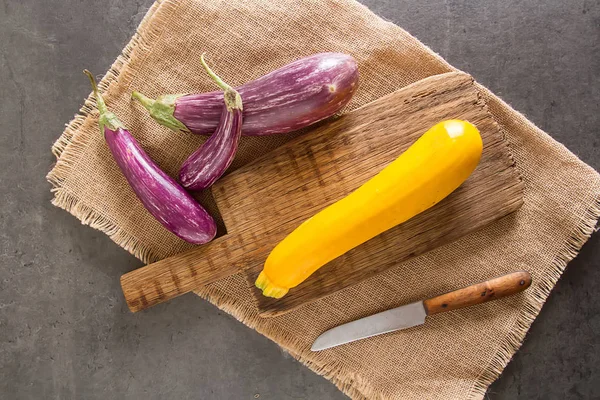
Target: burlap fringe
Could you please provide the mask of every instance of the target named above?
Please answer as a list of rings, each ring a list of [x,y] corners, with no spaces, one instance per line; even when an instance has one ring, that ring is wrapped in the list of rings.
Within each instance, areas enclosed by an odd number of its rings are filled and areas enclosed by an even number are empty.
[[[75,216],[84,224],[101,231],[110,237],[116,243],[139,259],[144,260],[158,260],[160,257],[142,244],[138,239],[119,228],[114,222],[96,213],[96,211],[82,203],[75,197],[66,191],[58,189],[54,193],[52,204],[65,210]],[[147,263],[151,261],[143,261]]]
[[[91,135],[82,130],[77,132],[90,114],[96,111],[96,102],[91,92],[84,104],[74,118],[67,125],[62,135],[52,146],[52,152],[57,158],[57,162],[46,178],[53,186],[52,191],[54,195],[52,204],[65,210],[81,220],[83,224],[88,225],[105,233],[116,243],[146,263],[158,260],[159,256],[143,246],[138,240],[122,230],[112,221],[104,217],[91,208],[82,203],[61,185],[85,149],[85,145],[88,141],[86,135]],[[150,49],[150,44],[160,36],[160,30],[156,29],[162,24],[150,24],[150,19],[160,7],[162,13],[175,9],[176,4],[157,0],[145,15],[136,32],[98,85],[100,93],[105,94],[112,83],[119,79],[123,82],[129,82],[134,72],[133,68],[122,68],[130,62],[134,48],[139,56]],[[84,135],[79,141],[73,141],[74,134]]]
[[[123,66],[129,62],[134,49],[145,51],[149,49],[149,42],[154,41],[158,37],[160,33],[156,27],[161,24],[154,24],[154,27],[149,26],[149,20],[164,0],[157,0],[145,15],[136,32],[112,65],[106,74],[98,84],[99,91],[102,95],[107,91],[112,82],[116,81],[121,75],[123,80],[128,81],[133,72],[131,69],[125,74],[122,73]],[[83,106],[75,116],[67,125],[63,133],[57,141],[52,145],[52,153],[58,158],[56,167],[62,162],[61,156],[66,149],[73,145],[72,138],[90,113],[96,110],[96,101],[91,92]],[[48,175],[48,179],[55,176],[54,169]],[[78,153],[74,150],[73,158],[78,158],[74,155]]]
[[[292,334],[280,329],[273,329],[269,323],[269,319],[257,316],[255,306],[240,303],[223,294],[219,290],[208,287],[205,293],[197,293],[201,297],[217,306],[247,326],[268,337],[285,350],[294,358],[313,371],[331,381],[344,393],[353,399],[359,400],[366,399],[384,399],[384,394],[377,391],[359,375],[352,371],[348,367],[337,361],[332,362],[320,353],[312,353],[309,348],[305,348],[301,353],[294,352],[290,349],[306,347],[296,339],[296,334]],[[310,359],[305,355],[311,354]]]
[[[570,261],[576,257],[582,247],[597,228],[597,224],[600,217],[600,194],[598,194],[578,225],[554,260],[552,269],[536,283],[532,293],[534,302],[528,302],[521,311],[514,328],[502,344],[499,349],[486,368],[473,384],[468,399],[479,399],[483,398],[488,388],[500,375],[518,349],[520,348],[531,325],[539,313],[546,300]]]

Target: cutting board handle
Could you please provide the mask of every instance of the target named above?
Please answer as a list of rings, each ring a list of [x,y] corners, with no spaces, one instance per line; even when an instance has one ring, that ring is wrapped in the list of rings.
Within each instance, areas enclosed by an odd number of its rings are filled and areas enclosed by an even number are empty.
[[[525,290],[529,287],[532,281],[531,275],[526,271],[518,271],[461,289],[428,299],[423,302],[428,316],[429,315],[466,307],[509,296]]]
[[[251,259],[255,249],[243,244],[239,237],[234,235],[226,235],[207,244],[148,265],[125,274],[120,279],[123,292],[129,308],[132,312],[137,312],[191,291],[200,287],[235,274],[242,270],[242,266]]]

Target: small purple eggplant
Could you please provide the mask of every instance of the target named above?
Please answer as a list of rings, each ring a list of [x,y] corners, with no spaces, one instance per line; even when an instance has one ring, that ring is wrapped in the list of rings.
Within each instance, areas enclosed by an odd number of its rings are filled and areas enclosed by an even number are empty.
[[[206,63],[203,54],[201,60],[203,66],[211,77],[224,92],[221,118],[216,130],[197,151],[192,154],[183,164],[179,172],[179,180],[185,188],[192,190],[200,190],[210,187],[216,180],[222,176],[235,157],[242,129],[242,100],[238,92],[232,88],[213,72]]]
[[[291,132],[320,121],[336,113],[348,103],[358,87],[358,70],[356,61],[350,55],[339,53],[319,53],[293,62],[264,76],[236,88],[244,102],[244,117],[242,135],[256,136]],[[141,103],[159,123],[173,129],[200,134],[212,134],[216,129],[222,113],[223,92],[182,95],[164,95],[155,100],[150,99],[138,92],[133,92],[132,97],[138,99]]]
[[[144,151],[130,133],[112,112],[108,111],[104,101],[98,90],[94,77],[88,70],[84,71],[91,81],[98,109],[100,114],[99,121],[100,129],[117,164],[135,193],[147,210],[167,229],[185,241],[196,244],[203,244],[212,240],[216,234],[216,225],[212,217],[178,183],[159,168]]]

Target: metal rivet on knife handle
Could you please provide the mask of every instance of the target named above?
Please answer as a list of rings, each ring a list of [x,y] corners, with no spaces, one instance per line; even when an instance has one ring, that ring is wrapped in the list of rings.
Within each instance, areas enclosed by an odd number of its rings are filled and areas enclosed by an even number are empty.
[[[423,302],[428,315],[449,311],[474,305],[512,295],[522,291],[528,288],[532,281],[531,275],[526,271],[519,271],[483,282],[461,289],[428,299]]]

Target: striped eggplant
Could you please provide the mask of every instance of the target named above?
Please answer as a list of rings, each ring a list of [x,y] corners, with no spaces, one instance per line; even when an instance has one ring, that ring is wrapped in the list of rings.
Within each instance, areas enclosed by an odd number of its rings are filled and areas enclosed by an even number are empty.
[[[224,92],[224,102],[219,123],[216,130],[197,151],[192,154],[183,164],[179,172],[179,180],[184,187],[191,190],[200,190],[210,187],[217,179],[221,177],[234,159],[240,138],[242,127],[242,113],[243,109],[242,100],[238,92],[229,86],[208,67],[202,54],[201,62],[209,75]]]
[[[117,164],[135,193],[146,209],[167,229],[185,241],[196,244],[203,244],[212,240],[216,234],[216,225],[212,217],[178,183],[159,168],[144,151],[130,133],[113,113],[107,110],[106,104],[98,91],[94,77],[88,70],[84,71],[91,81],[98,109],[100,114],[99,121],[100,129]]]
[[[356,61],[350,55],[339,53],[319,53],[293,62],[281,68],[237,88],[244,105],[243,135],[257,136],[291,132],[322,120],[336,113],[348,103],[358,87],[358,70]],[[133,92],[132,97],[136,98],[149,111],[151,116],[161,124],[174,129],[199,134],[212,134],[216,129],[221,115],[223,102],[223,92],[181,95],[164,95],[155,100],[148,98],[138,92]]]

